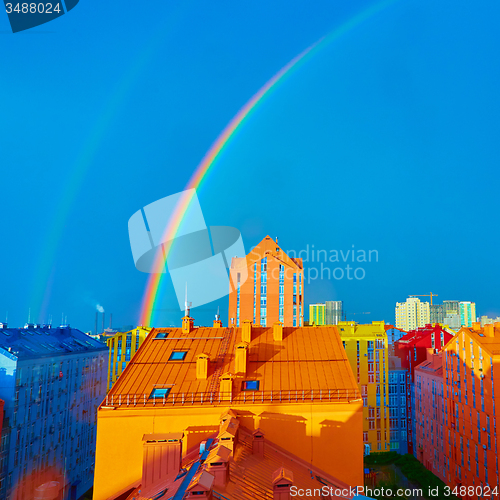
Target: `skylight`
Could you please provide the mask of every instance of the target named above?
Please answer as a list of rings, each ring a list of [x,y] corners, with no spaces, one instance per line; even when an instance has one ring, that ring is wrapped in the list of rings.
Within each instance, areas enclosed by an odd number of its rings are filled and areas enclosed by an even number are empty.
[[[158,332],[155,337],[155,339],[163,339],[167,338],[170,332],[168,331],[164,332]]]
[[[156,399],[161,398],[159,399],[167,398],[171,390],[171,388],[154,388],[149,397],[149,399]]]
[[[243,390],[246,391],[257,391],[259,390],[260,382],[259,380],[248,380],[243,382]]]
[[[184,360],[187,353],[187,351],[173,351],[170,356],[169,359],[169,361],[182,361]]]

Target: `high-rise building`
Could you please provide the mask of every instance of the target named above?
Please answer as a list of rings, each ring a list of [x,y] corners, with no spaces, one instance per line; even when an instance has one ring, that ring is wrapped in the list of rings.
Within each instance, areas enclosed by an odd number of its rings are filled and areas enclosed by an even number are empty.
[[[447,342],[451,340],[453,336],[450,332],[439,325],[432,326],[427,324],[425,327],[409,332],[395,343],[394,354],[401,359],[401,367],[408,370],[407,381],[407,397],[406,401],[407,407],[407,416],[408,420],[407,425],[408,453],[416,455],[416,431],[415,408],[416,403],[415,396],[415,367],[427,359],[427,352],[430,350],[434,352],[441,351]]]
[[[433,324],[444,324],[444,319],[446,315],[446,311],[445,306],[444,304],[434,304],[430,305],[430,323]]]
[[[309,325],[324,326],[326,323],[325,317],[326,315],[326,308],[325,304],[309,304]]]
[[[406,331],[414,330],[430,323],[430,310],[428,302],[421,302],[417,297],[410,297],[405,302],[396,304],[395,312],[396,320],[396,328]]]
[[[337,325],[342,319],[342,301],[326,301],[325,304],[326,310],[326,314],[325,319],[326,325]]]
[[[23,500],[30,498],[57,498],[63,500],[77,499],[92,487],[93,479],[97,407],[106,395],[107,351],[106,345],[67,325],[56,328],[28,324],[22,329],[9,328],[4,323],[0,329],[0,397],[5,401],[0,458],[0,499]],[[50,493],[57,496],[38,497],[34,490],[53,480]]]
[[[289,258],[273,239],[267,236],[244,258],[233,258],[230,267],[231,287],[229,298],[229,312],[228,325],[241,326],[245,320],[250,320],[253,324],[263,326],[271,326],[279,320],[285,326],[303,326],[304,308],[304,280],[302,258]]]
[[[285,455],[291,454],[301,458],[303,463],[349,485],[363,484],[362,399],[337,331],[335,327],[284,327],[278,322],[268,328],[252,326],[251,320],[243,322],[242,327],[194,327],[192,318],[184,317],[182,328],[153,329],[108,394],[98,410],[96,462],[93,500],[127,498],[143,480],[143,466],[149,444],[153,455],[155,446],[181,446],[182,454],[193,465],[197,460],[225,470],[232,451],[236,451],[242,461],[250,450],[238,447],[237,439],[247,442],[250,435],[263,437],[277,449],[284,449],[275,456],[270,448],[263,452],[278,464],[275,469],[289,462]],[[238,422],[220,429],[221,414],[240,420],[244,433],[237,432]],[[229,499],[244,497],[228,495],[215,487],[217,492]],[[163,454],[165,467],[173,463]],[[263,484],[271,484],[263,477]],[[227,452],[216,445],[227,447]],[[185,498],[182,493],[174,498]]]
[[[500,317],[492,318],[489,317],[484,315],[485,316],[481,316],[480,321],[481,327],[483,327],[487,324],[492,324],[499,323],[500,321]]]
[[[415,410],[416,432],[415,440],[416,444],[416,458],[429,470],[446,483],[445,465],[446,461],[445,454],[445,446],[447,418],[445,420],[445,404],[443,382],[442,351],[438,353],[428,350],[427,359],[417,366],[414,373],[415,381]]]
[[[389,416],[387,401],[388,395],[388,342],[384,322],[375,321],[370,324],[358,324],[350,322],[339,322],[337,327],[363,399],[363,440],[365,453],[380,451],[390,451]]]
[[[447,484],[453,488],[457,486],[476,487],[488,485],[491,489],[500,487],[499,482],[498,463],[499,443],[496,432],[496,423],[500,417],[500,409],[495,402],[495,394],[500,393],[500,324],[486,325],[482,329],[479,323],[473,322],[472,327],[462,327],[453,340],[446,345],[443,354],[443,363],[445,390],[445,472]]]
[[[473,322],[476,322],[476,306],[474,302],[467,302],[463,301],[465,302],[460,302],[459,307],[460,318],[461,326],[471,327]]]
[[[106,340],[109,352],[107,390],[109,391],[129,362],[152,328],[140,326],[127,332],[118,332],[112,337]]]

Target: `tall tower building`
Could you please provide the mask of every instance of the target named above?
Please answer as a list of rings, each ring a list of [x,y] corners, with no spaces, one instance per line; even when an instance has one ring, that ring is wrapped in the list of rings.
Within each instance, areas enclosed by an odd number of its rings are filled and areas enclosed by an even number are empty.
[[[414,330],[420,327],[424,327],[425,325],[430,323],[430,308],[428,302],[421,302],[418,298],[413,297],[406,299],[406,302],[396,304],[395,314],[396,318],[396,328],[406,331]]]
[[[304,276],[302,258],[290,258],[279,246],[277,242],[267,236],[244,258],[233,258],[230,267],[231,289],[229,296],[229,312],[228,325],[241,326],[245,320],[250,320],[253,324],[268,327],[279,321],[285,326],[303,326],[304,306]]]
[[[325,304],[318,303],[320,304],[309,304],[309,325],[322,326],[326,325],[325,319],[325,315],[326,309]]]
[[[325,317],[326,325],[337,325],[342,319],[342,301],[326,301],[325,303],[326,309],[326,313]]]
[[[459,309],[461,326],[472,327],[472,323],[476,321],[476,306],[474,302],[459,302]]]

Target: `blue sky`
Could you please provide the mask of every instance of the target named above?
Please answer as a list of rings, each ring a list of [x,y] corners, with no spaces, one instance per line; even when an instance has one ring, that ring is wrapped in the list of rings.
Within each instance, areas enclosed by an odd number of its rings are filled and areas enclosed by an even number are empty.
[[[286,250],[318,249],[346,251],[352,248],[378,251],[378,262],[366,263],[364,280],[314,280],[305,288],[305,303],[342,299],[347,313],[370,312],[364,319],[394,321],[394,304],[411,294],[438,293],[440,299],[475,300],[479,314],[499,314],[497,251],[500,237],[497,205],[499,142],[499,89],[498,28],[500,6],[495,2],[431,2],[395,2],[317,53],[287,77],[244,123],[198,193],[207,224],[239,227],[248,249],[269,233]],[[146,2],[147,8],[132,2],[102,2],[82,0],[73,11],[52,22],[24,33],[10,34],[7,15],[0,15],[1,90],[2,256],[0,318],[8,311],[11,326],[24,324],[30,307],[34,318],[43,322],[50,313],[57,324],[64,313],[73,327],[92,329],[97,302],[114,315],[114,326],[136,323],[147,276],[134,269],[127,233],[127,219],[142,206],[183,189],[201,158],[230,119],[267,80],[302,50],[375,3],[358,1]],[[178,324],[180,316],[170,279],[166,280],[161,324]],[[227,299],[192,311],[198,323],[209,323],[218,304],[226,321]]]

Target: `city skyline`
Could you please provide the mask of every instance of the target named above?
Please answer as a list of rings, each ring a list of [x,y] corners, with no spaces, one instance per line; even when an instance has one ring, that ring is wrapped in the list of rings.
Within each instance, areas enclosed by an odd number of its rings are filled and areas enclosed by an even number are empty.
[[[26,322],[30,308],[34,322],[58,321],[62,314],[84,331],[91,331],[96,304],[113,313],[116,325],[136,324],[147,278],[135,270],[127,240],[126,220],[148,202],[181,191],[216,137],[251,97],[277,72],[323,36],[341,31],[340,35],[302,62],[245,121],[198,192],[207,217],[241,230],[247,251],[268,233],[288,252],[313,248],[347,253],[352,248],[378,251],[378,262],[366,262],[364,279],[317,280],[304,284],[307,301],[342,300],[352,312],[370,310],[375,319],[391,318],[392,304],[409,294],[437,288],[444,297],[468,297],[481,306],[480,314],[497,317],[500,307],[490,285],[499,276],[494,249],[498,238],[491,224],[498,173],[493,167],[499,149],[495,137],[498,71],[494,52],[498,6],[489,1],[478,7],[424,2],[416,12],[414,5],[395,2],[387,5],[361,1],[335,5],[323,1],[307,9],[308,16],[286,3],[237,5],[229,17],[222,3],[199,10],[187,4],[156,5],[157,16],[124,8],[118,13],[103,5],[98,17],[85,5],[50,23],[50,32],[27,32],[3,37],[6,57],[2,90],[11,97],[6,104],[3,140],[4,205],[10,214],[3,217],[4,261],[0,316],[19,326]],[[286,220],[268,218],[269,211],[292,211],[292,202],[273,196],[275,188],[301,197],[301,226]],[[491,235],[478,252],[471,240],[435,246],[436,239],[458,234],[467,220],[476,233]],[[178,313],[170,277],[165,285],[158,326],[173,324]],[[224,300],[193,311],[201,323],[209,324],[218,306],[225,318]],[[19,93],[19,83],[31,81],[28,67],[38,70],[37,92],[28,85]],[[481,204],[455,204],[456,199],[481,192]],[[317,196],[318,181],[335,187],[332,196]],[[264,183],[254,168],[280,183]],[[406,207],[411,198],[418,200],[418,211]],[[6,30],[9,22],[4,15],[0,29]],[[104,27],[103,18],[117,21]],[[408,223],[416,217],[426,224]],[[65,137],[55,147],[54,137]],[[57,51],[61,59],[47,58]],[[18,119],[29,112],[30,121]],[[329,220],[334,230],[324,230]]]

